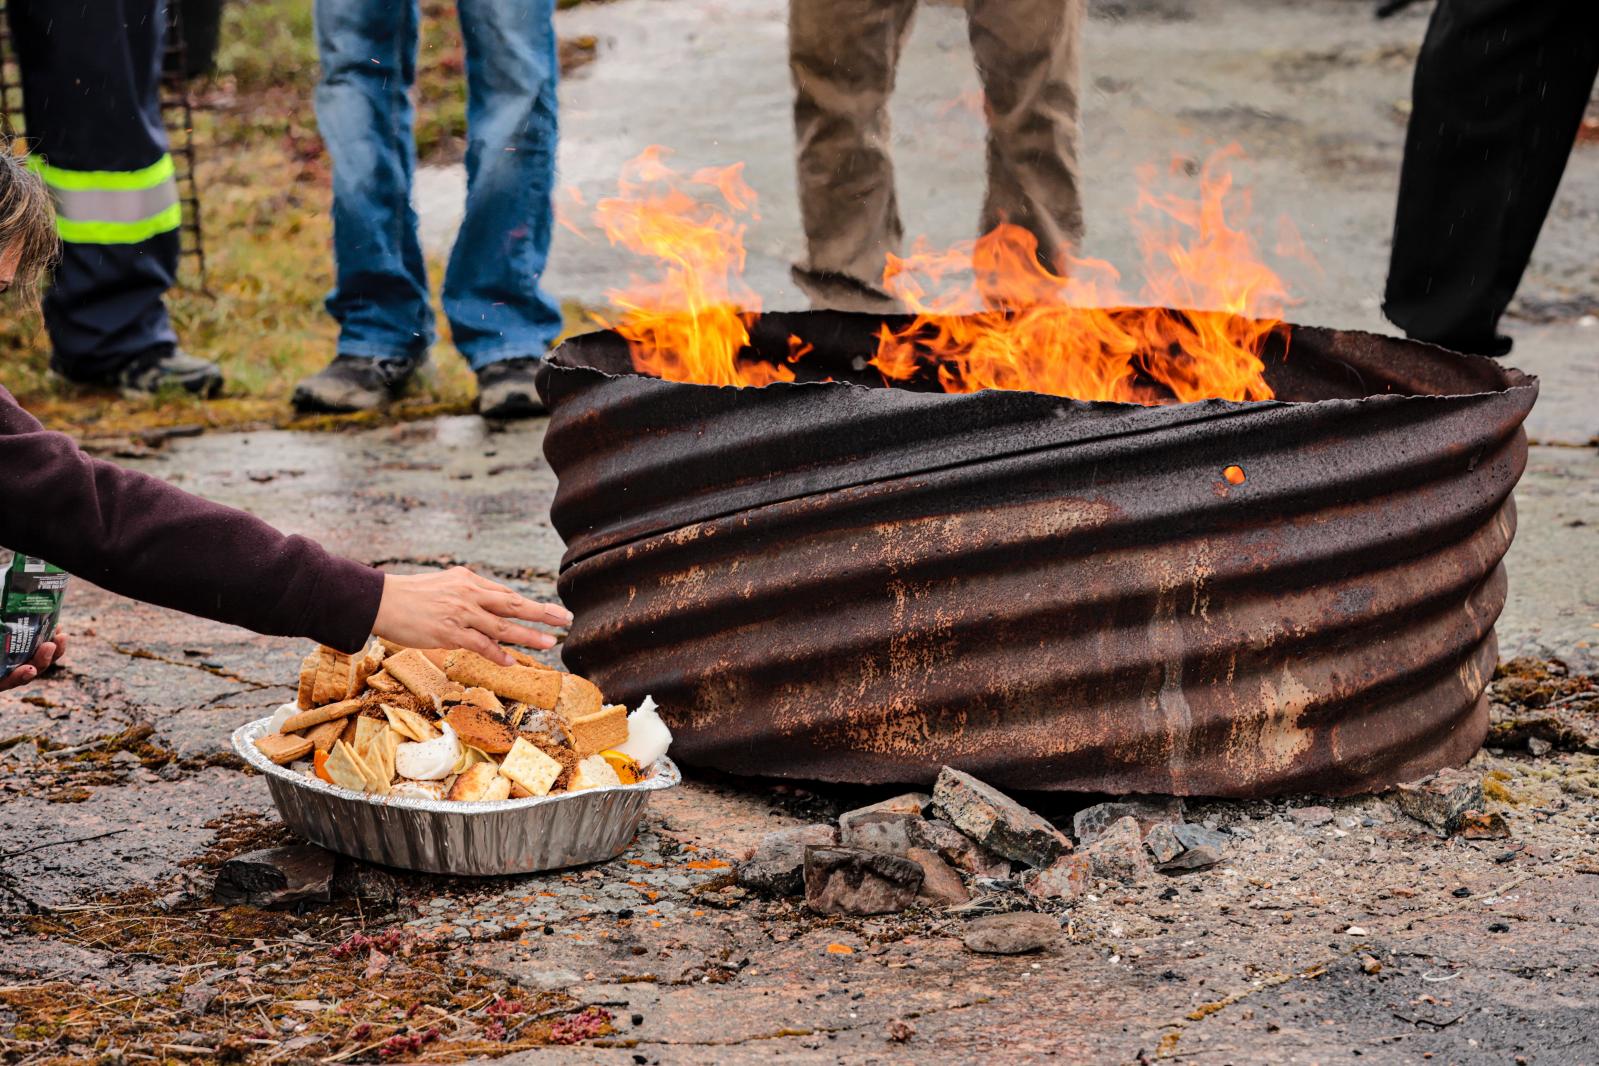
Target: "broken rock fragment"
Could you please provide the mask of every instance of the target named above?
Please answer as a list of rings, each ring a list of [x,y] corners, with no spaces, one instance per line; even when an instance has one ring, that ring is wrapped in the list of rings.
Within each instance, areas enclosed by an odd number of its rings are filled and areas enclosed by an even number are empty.
[[[1048,915],[1031,912],[1013,912],[977,918],[966,924],[962,941],[968,949],[978,953],[1010,955],[1027,953],[1044,949],[1053,945],[1059,938],[1060,929],[1057,920]]]
[[[970,902],[970,896],[958,872],[933,851],[920,848],[910,848],[905,856],[922,868],[923,882],[920,894],[921,901],[937,906],[957,906]]]
[[[868,915],[899,912],[913,905],[922,887],[924,875],[921,867],[906,858],[852,848],[812,845],[805,850],[804,883],[807,906],[816,912],[826,914]]]
[[[1044,869],[1035,872],[1023,883],[1024,890],[1035,898],[1051,900],[1058,899],[1075,899],[1087,892],[1090,882],[1090,862],[1086,854],[1080,852],[1066,855]]]
[[[845,813],[839,817],[840,840],[844,845],[903,856],[914,844],[912,837],[916,826],[923,822],[922,812],[931,800],[925,793],[909,793]]]
[[[1446,837],[1458,831],[1466,811],[1484,811],[1485,803],[1481,775],[1462,770],[1451,769],[1442,771],[1416,782],[1398,785],[1387,795],[1402,812],[1425,825],[1437,836]]]
[[[845,845],[883,853],[904,856],[913,845],[912,839],[913,825],[922,821],[921,816],[894,812],[874,812],[856,817],[847,822],[840,820],[840,841]]]
[[[1046,867],[1071,850],[1070,840],[1045,819],[988,785],[965,773],[946,766],[941,769],[935,784],[933,803],[935,810],[965,835],[996,854],[1038,868]]]
[[[302,902],[328,902],[331,898],[331,882],[335,867],[334,855],[313,845],[295,845],[259,850],[243,854],[225,862],[219,870],[213,891],[213,899],[225,905],[249,905],[266,908],[287,906]]]
[[[782,896],[800,895],[804,890],[804,872],[806,847],[814,845],[833,845],[838,843],[838,832],[826,823],[785,828],[767,834],[745,860],[737,865],[735,876],[738,884],[755,891]]]
[[[1200,869],[1219,863],[1224,858],[1224,850],[1231,838],[1225,833],[1189,823],[1179,823],[1175,825],[1160,825],[1151,829],[1145,839],[1145,844],[1154,859],[1155,869],[1164,872]]]
[[[1132,816],[1125,816],[1107,826],[1092,843],[1078,853],[1087,860],[1089,874],[1092,878],[1127,885],[1137,884],[1152,877],[1154,869],[1144,846],[1142,832],[1137,819]]]
[[[1010,874],[1010,863],[967,837],[948,822],[934,818],[912,824],[909,828],[914,846],[935,852],[945,861],[961,870],[978,877],[1007,878]]]
[[[1503,816],[1497,813],[1485,813],[1474,810],[1467,810],[1461,817],[1458,829],[1461,836],[1466,839],[1497,839],[1510,837],[1510,829]]]
[[[1089,844],[1098,837],[1112,824],[1125,817],[1134,817],[1146,835],[1156,825],[1181,822],[1185,814],[1184,802],[1180,797],[1130,797],[1094,805],[1076,813],[1073,820],[1073,830],[1079,845]]]

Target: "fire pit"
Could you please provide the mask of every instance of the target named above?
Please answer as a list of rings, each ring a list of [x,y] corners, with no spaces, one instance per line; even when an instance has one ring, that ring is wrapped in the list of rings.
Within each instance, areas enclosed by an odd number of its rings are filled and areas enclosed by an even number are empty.
[[[866,363],[882,319],[822,312],[761,316],[742,359],[783,363],[797,339],[810,348],[795,382],[743,389],[667,382],[634,373],[625,339],[608,331],[575,338],[557,350],[541,382],[553,414],[544,449],[560,481],[552,518],[567,545],[558,588],[578,617],[564,648],[567,664],[631,704],[652,693],[675,729],[681,761],[736,773],[864,783],[927,783],[945,763],[1007,788],[1229,796],[1370,790],[1465,760],[1482,742],[1506,580],[1501,561],[1515,529],[1512,489],[1526,462],[1523,420],[1536,396],[1536,379],[1491,361],[1373,335],[1295,326],[1288,360],[1280,333],[1263,354],[1275,401],[1133,406],[1011,391],[926,392],[915,379],[889,389]]]

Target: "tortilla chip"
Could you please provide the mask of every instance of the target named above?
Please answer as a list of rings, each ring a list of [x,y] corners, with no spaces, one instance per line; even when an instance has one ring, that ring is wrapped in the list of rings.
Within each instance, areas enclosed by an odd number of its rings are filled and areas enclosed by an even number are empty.
[[[373,718],[362,716],[356,719],[356,740],[353,746],[355,753],[365,761],[370,763],[369,751],[374,740],[378,738],[382,732],[389,728],[385,719]]]
[[[439,737],[442,733],[419,714],[408,708],[385,703],[380,705],[392,728],[404,737],[412,741],[423,742]]]
[[[359,792],[366,791],[372,776],[362,761],[352,748],[342,740],[335,742],[323,768],[336,785]]]
[[[498,763],[489,754],[475,747],[462,743],[462,754],[453,772],[459,774],[463,773],[472,766],[479,763]]]
[[[373,751],[380,761],[379,771],[383,776],[386,784],[391,784],[396,775],[395,761],[400,735],[386,726],[381,736],[373,745]]]

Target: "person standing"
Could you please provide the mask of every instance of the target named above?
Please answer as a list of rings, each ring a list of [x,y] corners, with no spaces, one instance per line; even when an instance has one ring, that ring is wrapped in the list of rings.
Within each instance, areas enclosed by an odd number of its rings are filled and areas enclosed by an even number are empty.
[[[224,384],[219,367],[180,350],[163,297],[177,277],[181,208],[159,102],[165,19],[163,0],[97,0],[64,4],[50,0],[9,0],[6,6],[22,83],[26,131],[34,153],[31,164],[53,196],[62,251],[43,308],[54,371],[73,381],[148,393],[172,386],[209,397]]]
[[[1509,353],[1512,341],[1498,332],[1499,323],[1522,278],[1575,140],[1599,70],[1599,6],[1580,0],[1438,0],[1416,65],[1383,313],[1411,338],[1469,353],[1499,356]]]
[[[299,383],[292,401],[302,410],[351,411],[375,408],[394,398],[425,360],[435,334],[427,278],[410,197],[415,163],[411,91],[415,80],[419,17],[418,0],[316,0],[314,18],[323,74],[315,98],[317,120],[333,164],[335,286],[325,305],[340,327],[335,357],[325,369]],[[559,306],[541,289],[553,225],[552,191],[557,137],[557,54],[552,0],[460,0],[457,6],[465,47],[467,90],[467,205],[444,278],[443,303],[454,344],[478,376],[480,413],[509,419],[543,412],[532,382],[535,369],[562,327]]]
[[[888,102],[917,0],[790,0],[789,55],[794,87],[799,195],[808,254],[792,275],[815,305],[860,310],[889,310],[893,300],[880,288],[888,253],[899,253],[903,239],[889,148]],[[1083,228],[1077,167],[1079,48],[1084,0],[967,0],[968,33],[983,88],[987,118],[987,190],[979,222],[983,234],[1006,222],[1026,228],[1037,239],[1039,261],[1060,273]]]

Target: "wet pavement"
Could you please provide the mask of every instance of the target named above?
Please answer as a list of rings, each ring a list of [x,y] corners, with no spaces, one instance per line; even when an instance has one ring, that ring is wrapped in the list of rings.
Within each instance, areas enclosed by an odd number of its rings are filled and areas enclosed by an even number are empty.
[[[283,839],[261,778],[243,775],[225,748],[230,730],[285,700],[305,646],[141,606],[77,582],[67,602],[72,661],[54,678],[0,698],[0,806],[10,831],[0,850],[0,1056],[7,1061],[216,1061],[221,1039],[251,1062],[377,1061],[382,1038],[412,1031],[418,1007],[445,1030],[481,1013],[489,989],[562,1019],[604,1010],[610,1023],[595,1042],[515,1052],[526,1063],[980,1062],[1597,1062],[1593,949],[1599,941],[1599,733],[1569,736],[1540,756],[1514,736],[1474,761],[1512,833],[1508,839],[1438,839],[1378,798],[1339,801],[1311,817],[1315,799],[1192,805],[1189,818],[1229,832],[1225,862],[1206,871],[1096,887],[1081,899],[1045,906],[1063,925],[1059,945],[1041,955],[974,956],[957,935],[970,912],[919,910],[882,918],[824,918],[736,887],[731,866],[769,829],[828,817],[885,793],[785,788],[698,776],[653,802],[635,847],[613,862],[547,875],[471,881],[400,873],[300,915],[249,917],[208,903],[209,880],[224,857]],[[1421,11],[1378,25],[1364,2],[1163,4],[1100,5],[1089,27],[1086,170],[1094,252],[1125,263],[1132,253],[1118,219],[1134,164],[1236,138],[1249,152],[1259,211],[1293,213],[1322,263],[1306,276],[1301,320],[1374,329],[1409,61],[1422,28]],[[499,428],[470,417],[343,433],[258,432],[175,440],[135,465],[365,560],[400,570],[462,562],[549,597],[562,547],[546,515],[555,482],[540,453],[541,424]],[[746,159],[765,207],[753,236],[752,279],[774,307],[798,304],[785,273],[795,248],[781,5],[770,0],[621,1],[562,13],[563,31],[599,34],[602,57],[566,84],[564,177],[592,195],[645,143],[669,141],[688,165]],[[1597,382],[1579,293],[1596,291],[1589,228],[1599,207],[1594,157],[1580,150],[1519,304],[1517,362],[1545,378],[1509,566],[1510,597],[1499,627],[1502,652],[1564,659],[1577,673],[1599,671],[1598,454],[1590,447]],[[952,104],[973,89],[958,11],[922,10],[895,100],[901,175],[937,176],[901,187],[911,231],[958,240],[976,213],[981,120]],[[561,239],[553,283],[562,296],[596,301],[619,267],[609,248]],[[441,1062],[523,1046],[488,1025]],[[335,950],[355,933],[390,936],[382,959]],[[438,174],[428,224],[448,231],[449,175]],[[691,85],[713,92],[728,110],[683,106]],[[980,891],[976,911],[1016,906],[1021,896]],[[1083,801],[1028,797],[1058,819]],[[115,1021],[94,1014],[89,1001],[117,1004]]]
[[[433,965],[539,999],[545,1010],[606,1010],[611,1024],[596,1044],[519,1053],[539,1062],[885,1062],[937,1048],[942,1061],[1043,1061],[1325,1062],[1353,1052],[1380,1062],[1590,1061],[1599,1051],[1591,1032],[1595,891],[1599,886],[1599,736],[1535,758],[1523,747],[1478,757],[1476,770],[1495,773],[1510,840],[1439,840],[1377,798],[1335,803],[1325,820],[1290,817],[1303,801],[1193,805],[1189,818],[1230,831],[1226,862],[1210,870],[1106,888],[1053,908],[1065,932],[1053,952],[1009,959],[972,956],[957,937],[965,914],[923,910],[881,919],[818,918],[791,901],[764,901],[731,883],[732,866],[767,830],[837,813],[883,793],[831,788],[818,794],[700,776],[653,802],[636,846],[612,863],[543,876],[467,881],[398,874],[381,897],[322,917],[321,939],[264,943],[319,980],[360,975],[362,961],[332,961],[328,949],[354,933],[393,930]],[[10,952],[0,963],[0,988],[35,989],[68,980],[169,1010],[164,1026],[243,1026],[240,1003],[270,1010],[273,1029],[247,1029],[256,1048],[288,1049],[277,1061],[311,1061],[351,1049],[296,1012],[342,1009],[296,985],[260,998],[260,979],[226,950],[198,982],[169,949],[106,951],[98,935],[47,924],[97,907],[192,925],[206,914],[208,883],[222,857],[283,838],[261,779],[238,772],[224,750],[230,729],[288,698],[303,646],[135,604],[80,583],[69,594],[68,621],[78,640],[63,675],[1,699],[0,765],[10,853],[0,864]],[[506,428],[455,418],[345,434],[267,432],[173,441],[141,466],[357,556],[400,569],[462,561],[547,597],[561,548],[545,517],[553,480],[539,453],[540,425]],[[1582,449],[1538,448],[1525,484],[1518,552],[1559,569],[1541,580],[1581,586],[1583,563],[1571,557],[1572,517],[1598,509],[1575,471]],[[1589,623],[1551,613],[1512,560],[1508,637],[1580,658],[1559,636]],[[230,1006],[187,1019],[180,1004],[216,987]],[[1045,812],[1062,817],[1082,801],[1033,796]],[[1017,894],[979,894],[980,907],[1016,906]]]

